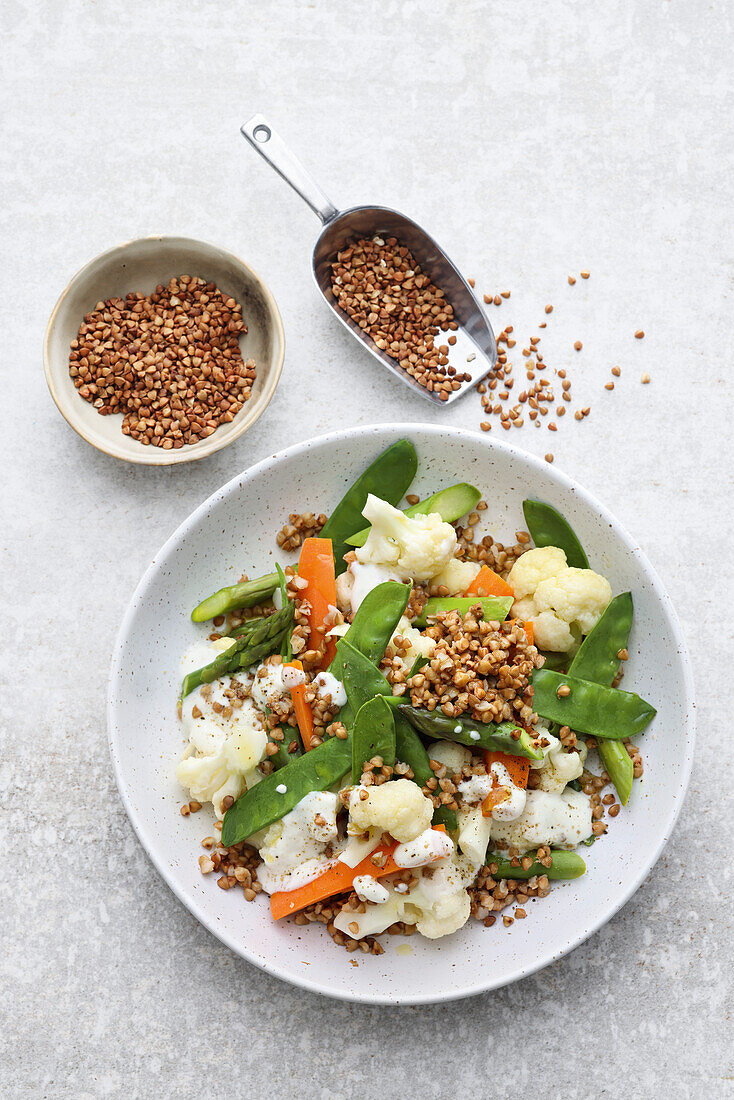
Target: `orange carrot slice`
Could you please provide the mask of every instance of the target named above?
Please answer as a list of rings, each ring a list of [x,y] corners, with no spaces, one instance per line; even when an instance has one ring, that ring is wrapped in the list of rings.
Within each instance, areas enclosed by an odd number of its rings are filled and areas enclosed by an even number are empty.
[[[299,559],[298,576],[307,581],[307,587],[300,590],[300,597],[308,601],[310,608],[308,616],[310,632],[310,648],[318,649],[324,639],[324,630],[325,622],[330,606],[336,606],[335,568],[331,539],[308,538],[304,541]],[[326,641],[326,652],[321,668],[327,668],[336,654],[336,640],[329,637]]]
[[[525,758],[497,751],[485,750],[484,755],[485,764],[489,772],[493,763],[501,763],[507,770],[511,777],[514,784],[523,789],[527,788],[530,766],[530,762]]]
[[[311,742],[314,734],[314,726],[312,709],[305,697],[306,684],[302,683],[290,689],[290,693],[299,730],[305,751],[309,750],[312,746]],[[303,670],[302,661],[294,660],[283,666]]]
[[[381,844],[353,869],[343,862],[338,862],[313,881],[293,890],[277,892],[271,896],[271,913],[275,920],[290,915],[307,906],[323,900],[336,894],[349,890],[355,878],[364,874],[377,879],[401,870],[394,862],[393,854],[397,846],[397,841],[387,845]],[[385,859],[381,866],[373,861],[375,856],[380,857],[384,855]],[[440,825],[433,828],[445,833],[445,827]]]
[[[477,595],[481,597],[494,596],[515,596],[512,587],[496,573],[491,570],[488,566],[484,565],[465,592],[465,596]]]

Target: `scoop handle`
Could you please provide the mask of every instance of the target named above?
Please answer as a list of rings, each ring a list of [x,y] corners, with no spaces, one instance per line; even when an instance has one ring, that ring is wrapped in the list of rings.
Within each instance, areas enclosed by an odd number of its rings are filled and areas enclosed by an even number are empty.
[[[256,114],[241,126],[241,131],[244,137],[275,171],[291,186],[318,216],[323,224],[329,223],[339,212],[300,162],[291,152],[262,115]]]

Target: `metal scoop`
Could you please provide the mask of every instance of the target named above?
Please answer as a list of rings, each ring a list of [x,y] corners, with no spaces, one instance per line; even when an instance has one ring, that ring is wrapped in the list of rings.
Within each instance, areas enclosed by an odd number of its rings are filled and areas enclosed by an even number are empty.
[[[275,171],[296,191],[319,217],[324,226],[314,246],[312,261],[314,278],[327,303],[339,320],[381,364],[423,397],[441,405],[446,405],[462,396],[493,369],[497,356],[496,341],[490,324],[466,281],[446,254],[420,226],[399,212],[381,206],[362,206],[339,211],[332,203],[261,115],[254,115],[241,128],[242,134]],[[411,251],[424,272],[444,293],[453,310],[458,329],[449,334],[457,339],[448,352],[449,366],[454,367],[458,377],[468,372],[472,380],[464,381],[443,400],[416,381],[339,307],[332,293],[330,266],[351,239],[376,237],[394,237]],[[448,343],[441,333],[434,338],[436,344]]]

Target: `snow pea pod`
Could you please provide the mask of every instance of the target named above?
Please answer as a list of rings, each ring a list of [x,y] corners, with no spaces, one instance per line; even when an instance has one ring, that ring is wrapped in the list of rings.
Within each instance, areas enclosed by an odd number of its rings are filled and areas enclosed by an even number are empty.
[[[656,713],[656,709],[637,695],[581,679],[576,676],[538,669],[532,675],[532,684],[534,689],[533,708],[543,718],[570,727],[575,731],[613,740],[636,736],[646,728]],[[559,696],[557,691],[565,686],[570,689],[569,694]]]
[[[302,755],[304,751],[299,731],[292,727],[284,724],[281,726],[284,736],[283,741],[279,743],[277,752],[272,756],[268,757],[269,762],[272,763],[275,769],[280,769]],[[289,747],[295,740],[296,748],[292,753],[288,751]]]
[[[416,627],[426,627],[428,618],[448,611],[457,610],[463,615],[476,605],[481,605],[484,622],[495,621],[505,621],[513,603],[513,597],[485,597],[471,596],[469,597],[433,597],[428,599],[421,614],[413,620],[412,625]]]
[[[343,682],[348,702],[339,712],[336,717],[349,729],[353,724],[357,714],[364,704],[378,695],[390,696],[392,690],[387,680],[366,655],[357,650],[344,639],[340,639],[336,647],[337,652],[332,667],[333,674]]]
[[[503,752],[533,760],[541,760],[544,753],[535,747],[533,737],[523,728],[512,722],[494,723],[483,723],[464,718],[450,718],[438,710],[431,711],[397,703],[398,709],[411,724],[422,734],[459,743],[471,748]]]
[[[395,720],[392,711],[382,696],[378,695],[364,703],[356,715],[352,731],[352,783],[356,785],[361,782],[364,763],[377,756],[381,757],[385,766],[393,766],[395,762],[396,742]]]
[[[284,608],[265,618],[258,620],[256,628],[236,638],[228,649],[220,653],[213,661],[199,669],[186,675],[183,681],[180,696],[181,700],[201,684],[211,682],[241,669],[248,668],[258,660],[274,652],[279,649],[291,628],[294,616],[295,604],[290,600]]]
[[[532,499],[525,499],[522,505],[527,528],[534,542],[536,547],[555,546],[565,551],[568,567],[589,568],[589,563],[585,551],[572,528],[560,513],[551,505]]]
[[[417,457],[414,445],[408,439],[400,439],[390,446],[368,467],[347,492],[333,511],[319,537],[332,539],[337,577],[348,568],[343,560],[344,555],[349,549],[346,540],[362,528],[364,521],[362,513],[369,494],[373,494],[395,506],[407,491],[417,472]]]
[[[191,613],[191,617],[194,622],[203,622],[233,610],[252,607],[270,598],[278,585],[278,573],[274,572],[261,577],[223,588],[214,593],[199,604]]]
[[[414,728],[401,713],[399,709],[394,709],[396,744],[395,755],[397,760],[408,765],[413,772],[414,780],[421,788],[425,787],[428,781],[436,778],[430,766],[430,758],[421,738]],[[458,825],[455,811],[445,806],[440,806],[434,810],[433,825],[443,824],[449,830],[456,830]]]
[[[545,659],[544,668],[554,671],[567,671],[571,658],[571,654],[547,651],[543,651],[542,655]]]
[[[228,847],[243,841],[254,833],[278,821],[312,791],[323,791],[340,781],[349,772],[351,764],[351,737],[344,740],[333,737],[267,776],[243,794],[225,813],[221,835],[222,843]]]
[[[452,523],[474,509],[481,497],[480,491],[474,486],[467,483],[459,483],[436,493],[422,501],[403,510],[405,516],[411,518],[417,516],[438,513],[445,522]],[[371,529],[369,525],[345,541],[352,547],[362,547],[367,539]]]
[[[371,590],[361,603],[344,639],[350,645],[376,664],[380,661],[395,632],[398,623],[406,608],[410,595],[411,587],[394,581],[388,581]]]
[[[497,855],[488,855],[486,859],[487,865],[497,865],[497,872],[492,872],[492,877],[496,879],[528,879],[535,876],[545,875],[548,879],[555,880],[574,879],[584,874],[586,870],[585,862],[577,853],[563,850],[551,850],[552,865],[546,868],[542,863],[536,861],[526,870],[519,866],[513,866],[508,858]]]
[[[614,597],[593,629],[583,642],[569,668],[570,673],[584,680],[611,686],[619,666],[618,652],[627,645],[633,618],[633,603],[631,594],[627,592]],[[600,758],[619,796],[622,805],[627,805],[633,784],[633,763],[625,747],[620,741],[599,739],[597,746]]]

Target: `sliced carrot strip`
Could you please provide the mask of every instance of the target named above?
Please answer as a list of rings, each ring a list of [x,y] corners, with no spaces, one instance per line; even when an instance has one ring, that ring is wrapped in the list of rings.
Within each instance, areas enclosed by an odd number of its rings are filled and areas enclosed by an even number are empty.
[[[306,684],[302,683],[290,689],[296,719],[303,744],[306,751],[310,750],[314,731],[314,725],[312,709],[305,697]],[[283,666],[303,670],[302,661],[294,660]]]
[[[346,863],[338,862],[313,881],[293,890],[277,892],[271,896],[271,911],[273,918],[277,920],[294,913],[307,906],[349,889],[355,878],[361,875],[368,875],[376,879],[396,872],[401,869],[394,863],[393,854],[397,846],[397,841],[387,845],[381,844],[369,855],[355,867],[351,869]],[[376,856],[386,856],[383,866],[378,866],[372,859]],[[446,832],[444,825],[434,826],[439,831]]]
[[[496,573],[491,570],[488,566],[484,565],[465,592],[465,596],[477,595],[481,597],[494,596],[515,596],[512,587]]]
[[[301,598],[307,600],[310,606],[308,616],[310,632],[310,649],[318,649],[324,639],[324,625],[330,607],[336,607],[335,567],[331,539],[308,538],[304,541],[299,559],[298,576],[307,581],[307,587],[300,590]],[[321,668],[327,668],[336,654],[336,640],[329,637],[326,641],[326,652]]]

